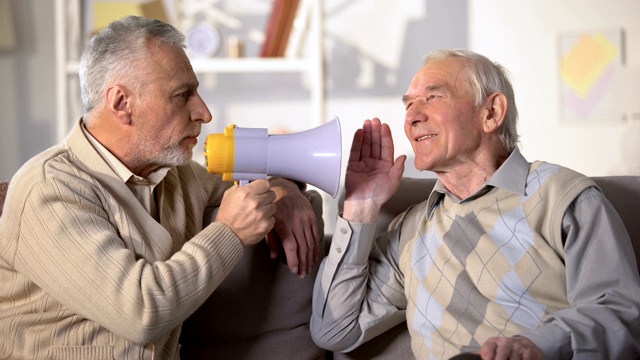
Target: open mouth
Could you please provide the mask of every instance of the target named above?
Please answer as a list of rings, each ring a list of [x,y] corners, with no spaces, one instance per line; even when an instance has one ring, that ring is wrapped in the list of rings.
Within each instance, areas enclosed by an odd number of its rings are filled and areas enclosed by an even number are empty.
[[[420,141],[421,141],[432,138],[438,135],[432,134],[428,135],[427,135],[416,138],[415,140],[419,142]]]

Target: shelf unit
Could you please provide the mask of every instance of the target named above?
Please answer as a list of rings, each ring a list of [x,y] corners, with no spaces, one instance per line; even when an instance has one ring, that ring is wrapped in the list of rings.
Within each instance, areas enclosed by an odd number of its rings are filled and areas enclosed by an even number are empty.
[[[307,41],[309,45],[306,56],[299,58],[262,58],[258,57],[232,58],[192,58],[191,62],[196,74],[215,74],[230,73],[240,75],[254,73],[299,73],[308,77],[310,106],[313,122],[310,127],[314,127],[327,122],[325,105],[323,33],[323,0],[312,1],[313,5]],[[72,114],[70,103],[71,80],[78,77],[78,59],[76,54],[72,54],[71,48],[80,49],[81,30],[79,26],[81,13],[80,8],[82,0],[55,0],[56,84],[56,137],[59,142],[67,135],[72,123],[80,114]],[[69,18],[76,15],[77,19]],[[79,102],[79,98],[74,100]]]

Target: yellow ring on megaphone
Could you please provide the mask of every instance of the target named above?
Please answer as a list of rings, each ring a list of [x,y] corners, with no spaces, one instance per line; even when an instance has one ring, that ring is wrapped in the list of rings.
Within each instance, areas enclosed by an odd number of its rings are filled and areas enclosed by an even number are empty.
[[[233,177],[235,150],[235,138],[234,133],[235,125],[231,125],[226,127],[223,134],[212,134],[208,135],[204,145],[205,150],[204,154],[208,172],[219,174],[221,174],[224,181],[231,181]]]

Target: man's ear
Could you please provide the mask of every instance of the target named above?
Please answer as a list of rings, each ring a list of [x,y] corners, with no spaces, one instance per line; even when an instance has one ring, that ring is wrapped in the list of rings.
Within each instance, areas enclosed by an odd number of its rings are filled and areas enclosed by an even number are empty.
[[[121,124],[125,125],[131,123],[131,110],[130,97],[127,89],[123,87],[118,85],[114,85],[109,87],[106,92],[106,105],[109,111],[119,120]]]
[[[501,127],[504,121],[508,107],[507,97],[503,93],[497,92],[489,96],[485,104],[483,111],[483,128],[486,133],[492,133],[498,131]]]

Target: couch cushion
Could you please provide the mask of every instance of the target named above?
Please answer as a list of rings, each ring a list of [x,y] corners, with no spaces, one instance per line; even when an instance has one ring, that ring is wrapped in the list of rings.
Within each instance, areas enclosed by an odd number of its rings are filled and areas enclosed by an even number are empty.
[[[389,330],[354,350],[348,353],[333,353],[333,360],[367,360],[371,359],[382,360],[402,360],[414,358],[411,348],[410,338],[406,323],[406,321]]]
[[[182,360],[197,359],[277,359],[287,358],[286,354],[296,354],[291,358],[302,359],[317,359],[324,358],[324,351],[315,346],[310,336],[309,325],[311,314],[311,300],[317,265],[314,269],[313,274],[302,279],[291,273],[283,261],[270,259],[268,248],[264,241],[254,246],[246,248],[241,260],[230,274],[199,309],[184,322],[181,338],[181,356]]]
[[[241,259],[230,274],[199,309],[184,322],[180,341],[182,345],[181,356],[182,360],[197,359],[324,359],[326,351],[319,348],[312,341],[309,328],[313,287],[319,264],[315,264],[312,274],[302,279],[290,272],[283,259],[271,260],[267,244],[263,241],[254,246],[246,247]],[[322,199],[316,191],[307,194],[318,219],[320,232],[325,228],[322,218]]]

